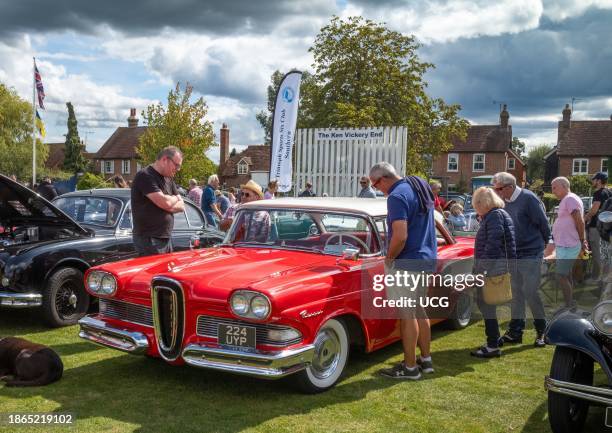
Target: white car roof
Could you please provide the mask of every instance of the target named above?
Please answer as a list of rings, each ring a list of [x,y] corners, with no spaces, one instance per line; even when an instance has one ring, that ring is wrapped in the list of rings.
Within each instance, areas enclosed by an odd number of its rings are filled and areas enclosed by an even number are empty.
[[[380,216],[386,216],[387,212],[387,202],[386,198],[358,198],[336,197],[313,197],[307,198],[281,198],[264,200],[260,200],[240,205],[240,208],[248,209],[253,208],[264,208],[268,210],[277,209],[302,209],[306,211],[337,211],[368,215],[373,217]]]

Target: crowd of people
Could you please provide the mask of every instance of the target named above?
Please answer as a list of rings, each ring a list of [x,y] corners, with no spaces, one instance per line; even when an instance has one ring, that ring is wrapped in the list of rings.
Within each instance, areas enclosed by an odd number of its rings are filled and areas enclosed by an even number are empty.
[[[598,172],[592,180],[595,191],[592,209],[584,215],[582,200],[572,192],[568,178],[558,177],[552,181],[552,192],[560,201],[557,217],[551,229],[541,199],[532,192],[518,186],[514,176],[506,172],[494,174],[491,187],[480,187],[474,192],[472,204],[480,222],[474,245],[474,272],[492,276],[510,274],[512,295],[510,320],[504,334],[500,333],[496,305],[486,303],[480,287],[475,293],[477,304],[484,318],[486,342],[470,354],[480,358],[500,357],[502,346],[522,343],[526,324],[526,306],[531,310],[535,331],[534,348],[545,347],[544,335],[547,319],[540,293],[541,266],[544,260],[555,261],[555,272],[567,306],[575,304],[572,298],[573,284],[571,272],[575,259],[592,250],[595,268],[591,278],[597,283],[607,271],[598,253],[600,241],[595,222],[601,207],[612,195],[606,187],[608,175]],[[361,176],[359,198],[376,198],[376,190],[387,196],[387,243],[384,272],[434,272],[437,255],[437,244],[434,211],[446,212],[446,218],[453,226],[462,227],[466,225],[461,204],[443,199],[440,195],[441,184],[434,182],[430,184],[418,176],[401,177],[390,163],[382,162],[372,166],[368,176]],[[185,210],[183,197],[173,179],[183,162],[183,156],[178,148],[171,146],[160,151],[155,162],[137,173],[131,186],[134,246],[140,256],[172,252],[171,232],[173,225],[173,214]],[[279,183],[271,180],[265,191],[253,179],[223,194],[217,175],[211,175],[203,189],[194,178],[189,183],[188,198],[201,207],[208,225],[227,231],[232,224],[239,204],[258,200],[275,199]],[[430,347],[430,324],[423,307],[398,309],[404,358],[399,364],[381,371],[383,375],[397,379],[419,379],[423,373],[434,373]],[[252,212],[248,224],[236,224],[244,237],[265,240],[270,223],[268,212]],[[315,197],[312,183],[307,182],[299,197]],[[414,296],[426,296],[427,286],[421,286],[414,291]],[[131,187],[122,179],[114,179],[116,187]],[[45,179],[41,184],[42,191],[50,189],[50,179]],[[387,287],[387,296],[398,296],[393,287]]]

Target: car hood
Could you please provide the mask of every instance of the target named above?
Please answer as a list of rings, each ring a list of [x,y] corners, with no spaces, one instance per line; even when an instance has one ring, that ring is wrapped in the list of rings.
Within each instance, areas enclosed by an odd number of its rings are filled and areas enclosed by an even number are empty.
[[[12,180],[4,175],[0,175],[0,225],[13,225],[25,223],[38,224],[58,224],[65,225],[84,235],[89,235],[88,231],[55,206],[33,191]]]
[[[143,298],[150,298],[150,283],[155,276],[175,279],[189,292],[192,299],[226,299],[229,292],[237,288],[249,288],[269,294],[273,291],[281,290],[288,285],[293,286],[301,281],[316,279],[340,272],[340,268],[336,265],[337,257],[297,251],[259,248],[234,248],[221,247],[202,250],[197,250],[160,256],[140,258],[104,265],[94,268],[110,271],[119,278],[121,296]]]

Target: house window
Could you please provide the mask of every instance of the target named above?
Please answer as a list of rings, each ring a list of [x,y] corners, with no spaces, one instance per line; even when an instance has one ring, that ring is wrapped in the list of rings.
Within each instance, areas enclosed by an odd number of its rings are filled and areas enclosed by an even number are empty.
[[[514,158],[509,158],[508,160],[508,164],[507,169],[510,170],[515,170],[516,159]]]
[[[577,159],[573,159],[573,168],[572,173],[573,175],[588,174],[588,159],[583,159],[579,158]]]
[[[472,171],[475,172],[484,172],[485,170],[485,154],[474,154],[473,157],[473,167]]]
[[[603,158],[601,161],[601,171],[604,172],[609,173],[608,164],[608,160],[607,158]]]
[[[458,163],[459,155],[456,153],[449,153],[448,156],[447,167],[447,171],[450,172],[457,172],[458,170]]]
[[[239,175],[249,174],[248,173],[248,165],[246,162],[240,161],[242,162],[238,163],[237,170]]]
[[[137,172],[141,171],[142,167],[141,163],[139,162],[137,162],[136,165]]]
[[[111,174],[114,173],[114,161],[110,160],[105,160],[104,162],[103,160],[104,168],[103,173],[107,174]]]
[[[130,160],[122,160],[122,174],[130,174]]]
[[[456,184],[448,184],[448,191],[451,192],[456,192],[457,190]]]

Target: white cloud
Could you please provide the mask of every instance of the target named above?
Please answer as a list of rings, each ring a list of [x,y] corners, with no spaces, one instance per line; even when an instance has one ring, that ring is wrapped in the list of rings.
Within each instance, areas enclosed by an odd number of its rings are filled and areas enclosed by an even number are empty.
[[[561,21],[571,17],[575,17],[581,15],[588,9],[592,7],[600,9],[612,9],[612,0],[544,0],[544,15],[554,21]]]
[[[465,0],[445,1],[437,1],[417,2],[401,8],[397,4],[383,5],[377,4],[371,7],[362,8],[349,4],[342,15],[364,14],[373,19],[386,22],[389,26],[401,32],[416,35],[420,41],[426,43],[454,41],[459,38],[470,38],[482,36],[493,36],[509,33],[517,33],[537,27],[543,10],[541,0],[513,0],[501,2],[492,2],[488,0],[469,1]]]

